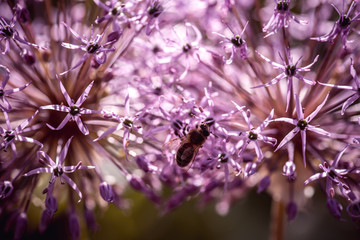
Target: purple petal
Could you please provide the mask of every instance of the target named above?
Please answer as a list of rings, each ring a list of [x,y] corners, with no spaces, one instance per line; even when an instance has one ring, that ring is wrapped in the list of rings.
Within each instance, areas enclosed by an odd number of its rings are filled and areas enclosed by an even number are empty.
[[[84,101],[85,101],[88,96],[91,89],[94,83],[94,81],[92,81],[86,88],[82,94],[78,99],[75,104],[78,107],[80,107]],[[71,106],[70,104],[69,106]]]
[[[355,82],[358,89],[360,89],[360,83],[357,76],[355,69],[353,65],[353,61],[351,58],[351,62],[350,73],[354,79]],[[356,90],[355,88],[354,90]]]
[[[61,43],[61,47],[62,46],[69,49],[80,49],[84,46],[71,44],[69,43],[63,43],[65,42]]]
[[[1,88],[4,89],[10,77],[10,70],[4,66],[2,65],[0,65],[0,69],[1,68],[5,70],[5,75],[2,83]]]
[[[327,136],[331,136],[331,133],[328,132],[320,128],[310,125],[308,125],[307,128],[309,130],[319,134]]]
[[[304,115],[301,103],[298,95],[297,94],[293,94],[295,95],[296,107],[296,109],[298,120],[302,120],[304,119]]]
[[[278,63],[272,61],[268,58],[264,56],[257,51],[255,52],[262,58],[269,63],[273,65],[273,67],[277,69],[281,69],[284,70],[284,66]]]
[[[253,89],[263,87],[267,87],[275,84],[279,82],[282,78],[286,77],[286,74],[284,73],[282,73],[276,77],[269,82],[265,84],[260,85],[253,87],[250,88]]]
[[[273,117],[274,113],[274,109],[272,109],[269,115],[259,127],[259,131],[260,130],[259,132],[264,131],[262,130],[267,127],[270,121]]]
[[[342,107],[341,114],[342,115],[344,115],[346,109],[359,98],[359,93],[358,95],[357,93],[353,95],[345,101]]]
[[[23,132],[22,131],[29,123],[36,115],[38,113],[38,109],[33,115],[23,122],[17,127],[15,128],[15,132],[19,134],[19,133]]]
[[[257,162],[261,162],[261,160],[262,160],[264,156],[259,145],[258,141],[253,141],[253,142],[255,145],[255,151],[258,158]]]
[[[77,62],[77,64],[68,70],[61,73],[58,75],[63,75],[77,68],[86,61],[89,56],[88,52],[87,54],[86,52],[81,59]]]
[[[99,137],[94,140],[95,141],[97,141],[107,136],[112,133],[121,129],[123,125],[122,122],[120,123],[116,126],[114,126],[108,129]]]
[[[75,182],[70,178],[64,174],[60,177],[64,178],[64,179],[70,186],[72,188],[76,191],[80,198],[78,202],[78,203],[81,202],[82,198],[82,194],[80,190],[78,188]]]
[[[57,78],[59,83],[60,89],[69,107],[70,106],[72,105],[72,101],[66,90],[59,77],[58,76],[57,74],[56,77]]]
[[[55,128],[50,125],[46,123],[46,124],[50,129],[54,130],[58,130],[62,129],[71,118],[72,116],[69,112],[57,128]]]
[[[302,147],[302,153],[303,157],[304,167],[306,167],[306,153],[305,155],[306,151],[306,131],[304,130],[301,131]]]
[[[319,112],[325,104],[329,96],[329,93],[328,93],[325,98],[323,102],[315,109],[315,111],[310,114],[305,120],[309,123]]]
[[[73,137],[74,136],[71,136],[66,143],[59,155],[57,156],[56,161],[57,165],[58,165],[62,166],[64,162],[66,156],[69,148],[69,146]],[[59,142],[60,144],[60,141]]]
[[[342,85],[337,85],[324,83],[318,82],[321,86],[322,85],[332,87],[339,89],[352,90],[356,91],[358,90],[354,87]]]
[[[342,156],[347,149],[349,145],[348,145],[339,153],[338,153],[333,162],[331,166],[331,168],[335,169],[336,168],[337,168],[339,161]]]
[[[304,78],[303,76],[297,73],[296,72],[295,77],[307,84],[311,85],[315,85],[316,83],[315,81]]]
[[[78,40],[84,42],[83,40],[78,33],[77,33],[70,27],[64,22],[61,23],[73,34],[73,36]],[[85,43],[86,45],[86,42]]]
[[[298,121],[294,119],[283,117],[275,119],[272,121],[279,121],[286,122],[292,124],[296,126],[298,122]]]
[[[66,112],[70,112],[71,110],[71,108],[67,106],[61,105],[54,105],[56,104],[52,105],[41,106],[40,109],[54,110],[57,111]]]
[[[51,168],[52,167],[56,166],[56,164],[46,153],[42,151],[38,151],[37,154],[37,156],[41,162],[42,160],[44,164],[45,164],[49,167]],[[47,165],[46,163],[44,160],[44,159],[49,163]]]
[[[89,134],[89,130],[88,129],[83,123],[80,117],[79,116],[75,116],[75,121],[79,129],[84,135],[88,135]]]
[[[328,175],[327,174],[326,172],[321,172],[323,173],[317,173],[308,178],[304,183],[304,185],[306,185],[311,182],[317,180],[322,179],[320,178],[324,178]]]
[[[276,149],[275,148],[275,152],[283,146],[293,138],[300,130],[300,129],[301,128],[297,127],[295,128],[287,134],[284,138],[280,143]]]
[[[52,169],[51,168],[41,167],[42,168],[37,168],[30,171],[24,174],[23,176],[30,176],[35,174],[44,173],[52,173]]]

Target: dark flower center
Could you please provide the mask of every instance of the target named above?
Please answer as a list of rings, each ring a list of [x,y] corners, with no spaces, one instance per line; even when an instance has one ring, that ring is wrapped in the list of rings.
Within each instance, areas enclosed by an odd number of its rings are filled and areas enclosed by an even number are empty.
[[[191,50],[191,44],[190,46],[187,42],[183,47],[183,52],[187,53],[188,52]]]
[[[92,54],[96,52],[100,47],[98,44],[90,44],[87,48],[87,52]]]
[[[58,177],[60,176],[64,173],[62,168],[55,168],[54,170],[54,174],[57,178]]]
[[[330,170],[328,174],[331,179],[335,179],[337,176],[334,170]]]
[[[149,8],[148,13],[151,16],[155,17],[155,18],[159,16],[162,12],[164,10],[160,3],[157,1],[156,1],[153,6]]]
[[[13,132],[14,131],[6,131],[5,134],[4,138],[5,142],[9,142],[15,138],[15,136]]]
[[[350,25],[351,21],[351,20],[348,16],[347,18],[344,14],[344,16],[340,17],[340,21],[339,22],[341,27],[345,28]]]
[[[277,5],[276,9],[279,11],[287,11],[288,9],[288,4],[286,2],[280,1],[277,3]]]
[[[306,120],[299,120],[297,124],[297,128],[298,126],[301,130],[305,130],[306,126],[307,128],[308,122],[307,124]]]
[[[289,76],[294,76],[296,71],[296,67],[293,65],[294,66],[287,65],[286,70],[286,74]]]
[[[254,133],[251,131],[250,130],[248,137],[250,140],[257,140],[258,136],[258,135]]]
[[[115,16],[119,14],[119,9],[116,7],[112,9],[111,12],[112,15]]]
[[[241,39],[239,35],[237,35],[231,39],[231,42],[234,46],[239,47],[243,44],[243,40]]]
[[[7,26],[1,30],[3,31],[2,32],[4,36],[8,37],[12,37],[14,32],[9,26]]]
[[[74,105],[75,106],[71,106],[70,114],[74,116],[80,113],[80,108]]]
[[[225,153],[222,153],[218,155],[218,161],[222,163],[224,163],[228,162],[228,158],[227,158]]]
[[[0,89],[0,97],[4,96],[4,90],[2,89]]]
[[[131,120],[127,119],[126,118],[123,122],[124,125],[130,128],[132,127],[133,123]]]

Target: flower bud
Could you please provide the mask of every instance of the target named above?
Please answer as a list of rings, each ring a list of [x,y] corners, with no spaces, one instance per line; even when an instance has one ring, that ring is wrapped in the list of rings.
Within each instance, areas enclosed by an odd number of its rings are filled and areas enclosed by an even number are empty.
[[[26,49],[24,49],[21,54],[21,56],[26,64],[28,65],[32,65],[34,64],[36,59],[35,58],[34,54],[30,51]]]
[[[21,212],[17,218],[15,228],[14,239],[21,239],[26,230],[27,224],[27,216],[25,212]]]
[[[296,217],[297,213],[297,204],[294,202],[292,201],[288,203],[286,207],[286,212],[288,217],[288,221],[292,221]]]
[[[341,212],[343,208],[341,204],[336,200],[333,198],[328,198],[326,203],[328,208],[333,216],[338,219],[342,218],[341,217]]]
[[[13,190],[13,186],[11,182],[9,181],[3,181],[5,182],[0,182],[0,199],[3,199],[7,197],[11,194]]]
[[[77,218],[76,214],[72,213],[70,216],[69,221],[69,227],[72,238],[73,239],[75,240],[80,238],[80,226],[78,216]]]
[[[266,176],[259,182],[258,186],[257,193],[260,193],[267,189],[270,184],[270,176]]]
[[[102,182],[102,184],[101,182],[99,186],[100,190],[100,193],[103,199],[108,202],[113,202],[114,200],[114,192],[111,186],[112,185],[110,185],[106,182]]]
[[[51,195],[47,194],[45,201],[45,205],[47,210],[51,212],[52,214],[56,212],[57,210],[57,202],[56,198]]]
[[[149,170],[147,159],[143,156],[137,156],[136,158],[136,162],[139,167],[145,172],[148,172]]]

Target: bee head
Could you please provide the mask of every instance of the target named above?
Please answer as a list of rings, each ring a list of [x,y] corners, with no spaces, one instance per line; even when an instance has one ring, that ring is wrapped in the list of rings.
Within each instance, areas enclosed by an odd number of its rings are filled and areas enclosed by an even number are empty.
[[[210,135],[210,132],[209,125],[205,123],[201,123],[200,128],[201,133],[206,137]]]

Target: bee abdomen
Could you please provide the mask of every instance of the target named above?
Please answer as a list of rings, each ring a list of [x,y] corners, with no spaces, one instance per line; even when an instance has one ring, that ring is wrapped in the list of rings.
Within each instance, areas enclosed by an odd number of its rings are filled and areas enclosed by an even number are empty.
[[[190,143],[185,143],[179,148],[176,154],[176,161],[178,165],[178,166],[183,167],[187,166],[191,161],[195,152],[195,150],[194,146]]]

